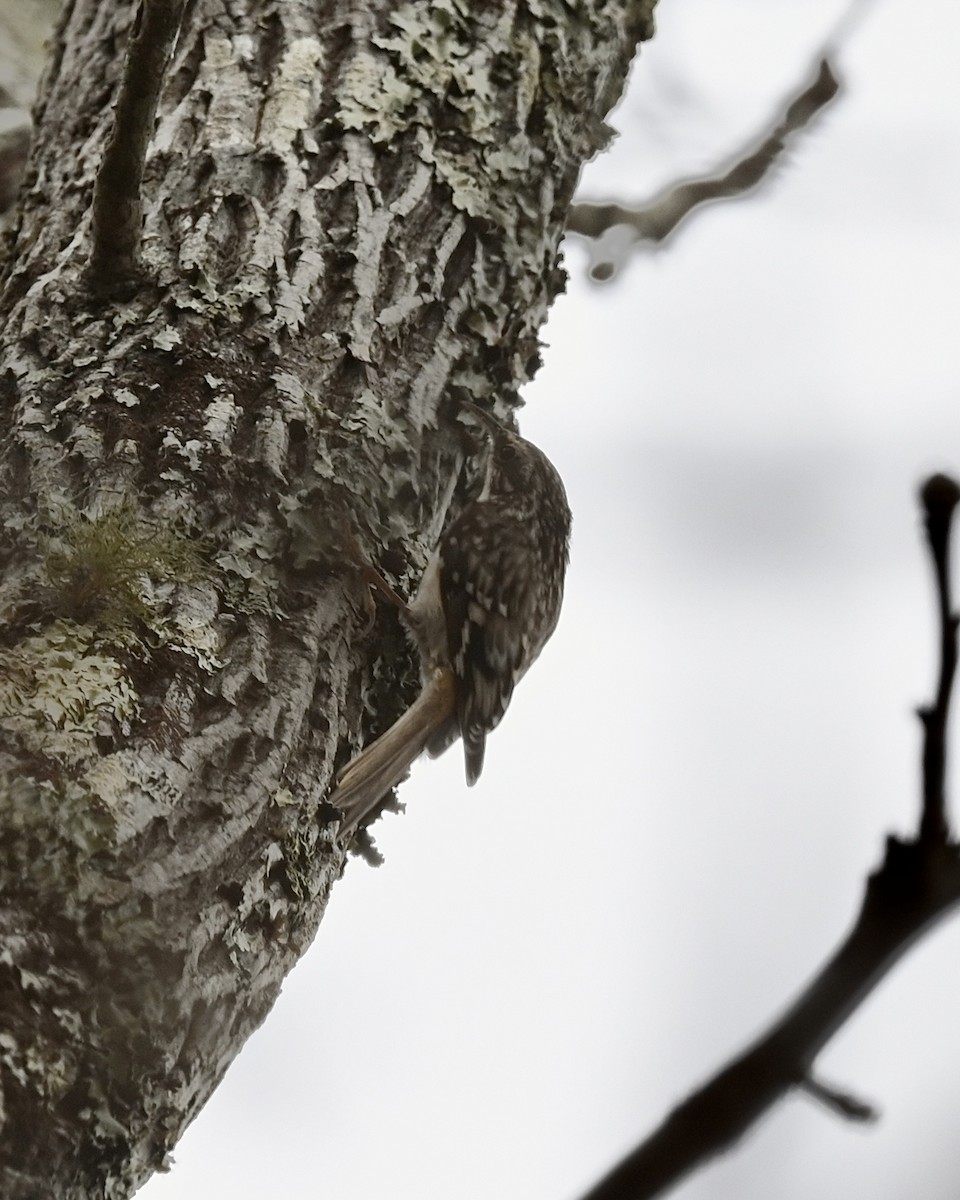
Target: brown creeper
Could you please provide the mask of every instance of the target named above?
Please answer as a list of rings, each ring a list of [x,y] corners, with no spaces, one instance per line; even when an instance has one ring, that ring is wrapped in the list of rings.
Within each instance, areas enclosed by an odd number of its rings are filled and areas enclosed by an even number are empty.
[[[341,772],[329,802],[343,811],[341,831],[350,831],[368,816],[424,749],[435,757],[459,736],[463,739],[467,785],[475,783],[481,773],[486,735],[500,723],[515,686],[539,654],[558,623],[567,561],[571,518],[563,485],[555,468],[537,447],[504,427],[469,402],[464,406],[480,421],[486,436],[483,484],[479,494],[446,529],[429,560],[414,601],[402,611],[420,651],[423,686],[420,696],[387,732],[360,753]]]

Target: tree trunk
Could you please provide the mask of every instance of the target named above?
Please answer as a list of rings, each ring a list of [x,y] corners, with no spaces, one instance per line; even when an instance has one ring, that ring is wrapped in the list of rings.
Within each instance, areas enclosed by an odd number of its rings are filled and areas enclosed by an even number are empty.
[[[5,1198],[127,1197],[158,1167],[274,1000],[284,975],[311,941],[345,856],[326,797],[333,770],[396,717],[415,692],[419,675],[394,611],[373,606],[361,568],[367,560],[408,595],[458,495],[466,450],[454,418],[460,398],[508,409],[538,361],[538,330],[563,278],[556,251],[580,164],[605,142],[603,115],[620,91],[637,39],[650,35],[653,0],[518,4],[189,0],[162,90],[142,186],[142,278],[122,299],[101,300],[91,272],[91,203],[137,11],[127,0],[67,0],[35,113],[34,145],[0,296],[0,924],[2,1130],[0,1192]]]

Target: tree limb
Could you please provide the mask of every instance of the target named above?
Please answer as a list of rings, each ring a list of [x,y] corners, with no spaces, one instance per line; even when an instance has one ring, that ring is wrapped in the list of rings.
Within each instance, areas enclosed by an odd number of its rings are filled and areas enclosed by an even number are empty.
[[[637,241],[664,242],[695,209],[708,202],[742,197],[768,175],[784,150],[790,137],[803,129],[838,93],[840,85],[829,60],[825,57],[819,61],[815,75],[788,104],[771,128],[734,157],[721,173],[705,178],[690,179],[674,185],[638,206],[582,201],[573,205],[568,216],[567,232],[599,240],[594,248],[590,275],[601,282],[612,278],[623,254]]]
[[[923,785],[923,804],[919,837],[933,844],[945,841],[948,834],[945,793],[946,737],[950,701],[957,662],[957,637],[958,617],[952,608],[949,572],[949,536],[954,509],[960,497],[956,483],[949,477],[939,474],[928,479],[921,491],[925,529],[935,574],[940,645],[940,675],[933,704],[918,710],[924,733],[922,763]]]
[[[143,217],[141,189],[146,152],[153,132],[161,86],[183,13],[184,0],[142,0],[127,51],[111,134],[96,179],[93,202],[92,237],[88,281],[91,291],[100,297],[123,296],[141,282],[140,245]]]
[[[861,908],[850,933],[789,1010],[747,1050],[677,1107],[658,1129],[587,1193],[583,1200],[647,1200],[664,1192],[706,1161],[731,1147],[771,1105],[793,1088],[800,1086],[846,1116],[864,1119],[871,1110],[811,1079],[812,1064],[821,1049],[906,952],[960,902],[960,846],[948,840],[943,808],[944,736],[956,655],[957,616],[950,611],[947,547],[952,516],[959,494],[956,483],[944,476],[933,476],[921,492],[935,574],[942,633],[940,675],[935,704],[921,712],[924,736],[922,804],[917,836],[909,840],[888,837],[883,865],[868,879]]]

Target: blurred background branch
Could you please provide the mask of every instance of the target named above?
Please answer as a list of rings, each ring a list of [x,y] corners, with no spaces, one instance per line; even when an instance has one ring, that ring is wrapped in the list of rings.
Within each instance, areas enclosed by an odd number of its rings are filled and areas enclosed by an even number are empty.
[[[921,493],[929,549],[933,563],[940,620],[940,670],[934,703],[920,711],[924,739],[920,813],[916,837],[904,840],[889,836],[883,864],[868,880],[860,912],[848,936],[794,1004],[756,1043],[678,1106],[656,1130],[585,1196],[583,1200],[645,1200],[661,1194],[708,1160],[730,1148],[773,1104],[797,1086],[846,1119],[865,1120],[873,1116],[872,1108],[817,1081],[812,1074],[813,1062],[824,1046],[910,948],[960,902],[960,845],[949,840],[943,804],[946,757],[946,725],[956,660],[957,617],[952,611],[948,570],[950,526],[959,494],[956,482],[940,474],[927,481]],[[932,814],[930,796],[939,797],[940,807]]]
[[[566,231],[591,239],[590,277],[599,282],[614,278],[628,253],[640,242],[663,243],[695,209],[710,202],[740,198],[760,184],[769,174],[785,149],[791,136],[805,130],[813,119],[839,92],[840,84],[828,59],[823,57],[817,65],[814,75],[759,137],[735,155],[719,173],[708,177],[685,180],[666,189],[650,200],[637,206],[583,200],[571,206]]]

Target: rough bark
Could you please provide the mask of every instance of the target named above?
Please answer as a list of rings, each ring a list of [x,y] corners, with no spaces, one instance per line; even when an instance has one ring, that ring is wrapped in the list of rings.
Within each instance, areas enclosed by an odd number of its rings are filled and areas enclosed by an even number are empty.
[[[650,35],[652,0],[397,3],[284,0],[191,0],[163,88],[143,185],[142,285],[123,303],[96,299],[89,280],[91,202],[136,6],[123,0],[70,0],[61,16],[35,113],[35,141],[0,296],[0,1084],[0,1194],[7,1198],[127,1197],[158,1167],[276,997],[282,978],[311,940],[345,857],[324,799],[333,769],[398,714],[417,680],[395,613],[372,608],[357,562],[367,557],[404,593],[410,590],[458,492],[464,452],[453,417],[458,396],[509,407],[537,363],[537,331],[563,278],[556,251],[580,164],[605,141],[602,116],[619,94],[637,39]]]

